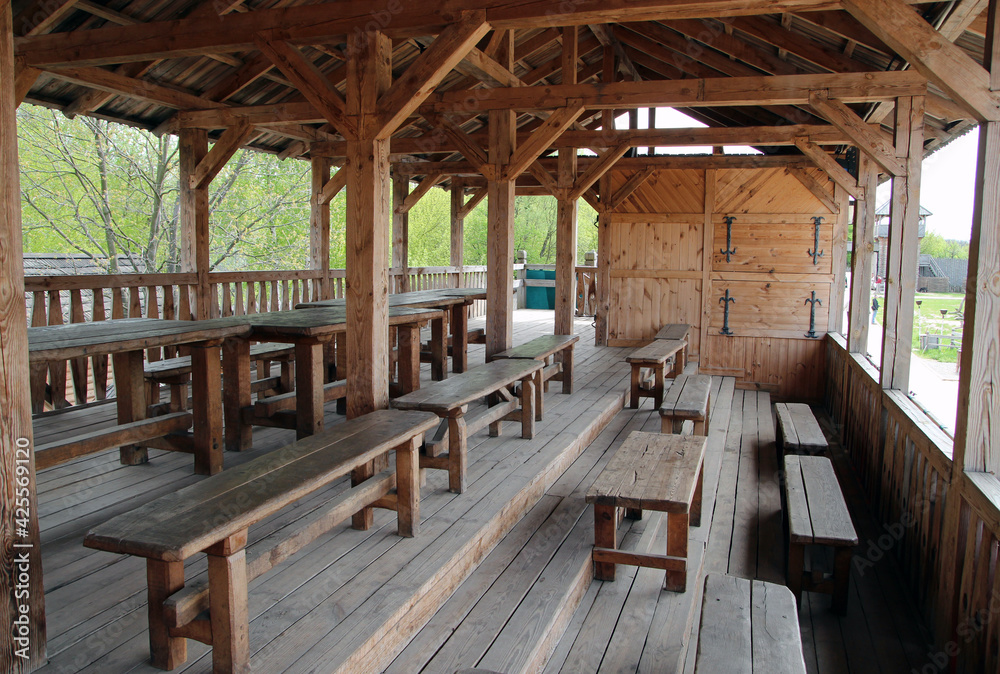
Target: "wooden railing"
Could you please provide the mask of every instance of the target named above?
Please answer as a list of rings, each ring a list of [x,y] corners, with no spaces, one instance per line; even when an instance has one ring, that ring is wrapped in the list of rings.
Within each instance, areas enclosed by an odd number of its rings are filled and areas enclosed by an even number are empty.
[[[848,354],[842,336],[828,335],[826,408],[841,431],[842,443],[859,477],[871,507],[881,522],[882,532],[873,540],[862,540],[853,564],[861,574],[884,555],[893,554],[910,588],[914,602],[935,632],[937,644],[927,653],[928,671],[946,671],[952,657],[959,672],[997,671],[1000,661],[1000,577],[997,566],[1000,543],[1000,481],[993,474],[952,471],[953,440],[902,391],[881,389],[876,368],[859,354]]]
[[[197,287],[196,273],[140,274],[25,277],[25,288],[29,325],[35,326],[141,317],[189,320],[193,318],[194,294]],[[287,310],[304,301],[344,297],[346,270],[330,270],[325,280],[321,271],[305,270],[257,272],[214,272],[209,275],[212,318]],[[105,355],[32,367],[31,381],[33,410],[58,409],[107,399],[110,394],[109,360]],[[427,267],[390,270],[390,292],[456,287],[486,287],[486,267]],[[146,359],[153,361],[177,355],[172,349],[148,349]],[[485,315],[485,302],[476,301],[470,309],[470,317]]]

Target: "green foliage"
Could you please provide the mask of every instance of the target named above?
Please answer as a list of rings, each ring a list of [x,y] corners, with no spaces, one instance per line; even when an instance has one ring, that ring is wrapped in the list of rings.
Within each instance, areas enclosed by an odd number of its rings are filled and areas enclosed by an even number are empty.
[[[940,258],[945,258],[968,259],[969,251],[969,242],[946,239],[939,234],[928,231],[921,241],[920,249],[920,253],[929,255]]]

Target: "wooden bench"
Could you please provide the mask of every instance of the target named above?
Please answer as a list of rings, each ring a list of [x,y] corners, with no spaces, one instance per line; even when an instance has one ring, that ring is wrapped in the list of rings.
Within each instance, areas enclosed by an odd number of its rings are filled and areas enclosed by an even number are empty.
[[[252,345],[250,349],[251,361],[257,362],[257,379],[251,383],[251,391],[262,397],[269,392],[289,392],[292,388],[294,353],[294,346],[284,344],[263,343]],[[146,363],[143,371],[147,387],[147,402],[152,407],[159,403],[160,395],[159,390],[161,385],[168,385],[170,389],[170,401],[169,408],[171,412],[183,411],[187,406],[187,388],[190,381],[192,368],[190,356],[181,356]],[[270,363],[276,361],[281,363],[281,375],[273,378],[270,374]]]
[[[703,467],[707,438],[700,436],[666,435],[634,431],[628,437],[587,492],[585,501],[594,504],[595,528],[595,579],[614,581],[616,564],[638,565],[666,570],[666,589],[679,592],[686,591],[686,582],[689,526],[700,526],[703,480]],[[617,508],[626,508],[626,514],[640,517],[643,510],[667,512],[667,555],[646,554],[617,550]]]
[[[828,449],[828,444],[825,436],[808,404],[798,403],[776,403],[775,408],[778,424],[782,452],[790,454],[818,454]]]
[[[631,364],[631,391],[630,402],[631,408],[638,408],[640,397],[654,397],[654,407],[659,408],[663,400],[666,362],[673,360],[673,377],[683,372],[683,366],[678,367],[681,359],[674,357],[688,344],[684,340],[654,340],[653,342],[632,352],[625,360]],[[652,369],[652,386],[646,387],[646,378],[642,376],[642,369]]]
[[[784,459],[785,483],[789,536],[788,585],[798,601],[803,590],[833,594],[833,610],[841,615],[846,614],[851,556],[858,539],[831,462],[825,457],[787,455]],[[806,546],[831,546],[835,552],[832,578],[814,571],[806,574],[804,563]]]
[[[690,324],[666,324],[660,328],[654,338],[658,340],[678,340],[686,342],[684,348],[678,353],[677,357],[679,360],[678,372],[683,372],[688,359],[688,347],[690,328]]]
[[[420,456],[420,468],[446,469],[449,473],[449,490],[461,494],[466,487],[467,473],[467,436],[489,425],[491,436],[500,436],[502,420],[520,421],[522,438],[532,438],[534,434],[534,377],[544,365],[538,360],[504,359],[493,361],[428,385],[390,401],[391,406],[400,409],[432,412],[442,419],[435,437],[425,443],[425,453]],[[495,398],[485,410],[471,417],[466,416],[470,403],[486,397]],[[520,381],[520,401],[509,389]],[[448,449],[447,454],[440,451],[446,442]]]
[[[694,424],[694,434],[707,436],[712,381],[709,375],[686,375],[682,374],[675,377],[670,388],[665,392],[663,401],[659,408],[662,433],[680,433],[680,427],[684,420],[692,420]]]
[[[213,672],[249,672],[248,583],[311,543],[336,524],[353,515],[356,528],[371,526],[371,507],[396,509],[400,536],[414,536],[419,529],[419,476],[417,455],[423,434],[437,423],[435,417],[427,413],[381,410],[348,421],[151,502],[99,525],[85,536],[85,547],[146,558],[150,650],[154,667],[170,670],[186,661],[186,638],[212,645]],[[299,521],[296,533],[279,541],[277,533],[247,548],[248,527],[343,477],[351,473],[353,487]],[[201,551],[208,554],[208,579],[185,586],[184,562]],[[395,450],[397,468],[369,477],[373,460]]]
[[[493,355],[493,359],[533,359],[541,362],[546,366],[536,374],[535,382],[536,420],[542,420],[544,404],[543,392],[547,392],[549,379],[555,379],[562,382],[562,393],[571,395],[573,388],[573,360],[574,346],[580,340],[578,335],[544,335],[513,348]],[[557,354],[559,359],[552,363]]]
[[[721,574],[708,574],[705,579],[695,669],[696,674],[805,674],[806,669],[803,655],[797,607],[791,592],[783,586],[758,580],[752,580]]]

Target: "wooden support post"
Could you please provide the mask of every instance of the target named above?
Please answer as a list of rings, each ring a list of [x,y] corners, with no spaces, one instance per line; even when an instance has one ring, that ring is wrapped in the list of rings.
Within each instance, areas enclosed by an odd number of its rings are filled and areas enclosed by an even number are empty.
[[[4,541],[3,560],[0,564],[0,593],[5,599],[0,605],[0,622],[8,626],[0,637],[0,669],[10,672],[27,672],[44,664],[46,645],[44,599],[37,507],[27,345],[27,330],[22,257],[21,209],[15,97],[11,84],[15,79],[11,3],[0,3],[0,81],[8,84],[0,88],[0,331],[3,335],[0,345],[0,450],[0,484],[5,485],[0,506],[0,537]],[[19,601],[13,601],[17,589],[28,591]],[[23,505],[26,512],[17,512]]]
[[[499,180],[514,152],[516,141],[516,113],[506,110],[496,110],[489,113],[489,161],[494,167],[494,180],[488,181],[488,229],[486,351],[486,360],[512,346],[513,270],[515,180]],[[513,69],[513,31],[508,31],[498,51],[496,60],[509,69]]]
[[[711,291],[711,275],[714,256],[714,220],[713,216],[715,208],[717,185],[717,169],[705,169],[705,194],[702,249],[701,302],[701,315],[699,325],[699,350],[698,357],[699,367],[706,367],[710,365],[708,330],[711,316],[713,299]]]
[[[409,178],[403,175],[393,174],[392,182],[392,267],[402,270],[402,276],[397,287],[398,292],[409,292],[408,259],[408,211],[400,208],[409,194],[410,183]]]
[[[834,184],[834,200],[840,209],[834,214],[832,263],[833,281],[830,288],[828,331],[838,333],[843,333],[844,301],[845,297],[848,205],[848,194],[841,186]]]
[[[871,306],[871,285],[875,227],[875,196],[878,172],[873,161],[863,154],[859,154],[859,181],[865,188],[866,200],[855,200],[853,239],[851,292],[848,331],[848,349],[850,353],[867,353]]]
[[[332,298],[330,275],[330,210],[329,201],[322,198],[324,188],[329,180],[331,163],[328,157],[314,156],[311,161],[311,184],[312,190],[310,202],[310,259],[311,269],[323,271],[320,286],[322,299]]]
[[[347,259],[347,414],[350,419],[388,406],[388,274],[386,264],[389,254],[391,192],[389,170],[389,140],[375,137],[381,128],[378,98],[390,88],[391,41],[380,31],[351,34],[348,39],[348,51],[355,56],[348,61],[347,86],[347,113],[354,119],[360,137],[347,140],[347,226],[346,237]]]
[[[895,139],[897,156],[907,162],[907,175],[893,177],[888,251],[882,358],[880,374],[882,388],[908,391],[909,374],[913,324],[913,314],[919,246],[917,231],[919,223],[919,191],[923,145],[923,124],[924,106],[923,97],[897,98],[896,107]]]
[[[451,213],[450,266],[460,268],[464,266],[464,184],[460,178],[453,177],[451,183]],[[457,287],[464,286],[461,273],[459,273]]]
[[[196,272],[198,281],[194,289],[194,316],[199,320],[210,318],[211,302],[208,274],[210,265],[209,241],[209,184],[193,187],[190,183],[200,163],[208,153],[207,132],[203,129],[183,128],[179,135],[179,176],[180,188],[181,272]]]
[[[610,174],[606,172],[599,181],[601,203],[605,208],[598,211],[598,268],[596,276],[596,290],[597,294],[595,320],[595,344],[599,346],[607,345],[609,337],[608,321],[610,308],[610,254],[611,250],[610,227],[610,214],[605,207],[612,202]],[[606,83],[615,81],[615,56],[613,48],[607,44],[603,50],[602,80]],[[614,111],[606,108],[602,113],[602,129],[609,137],[614,131]]]
[[[554,335],[571,335],[574,330],[573,321],[575,312],[576,296],[577,214],[577,199],[562,198],[558,200],[556,235],[557,247]],[[562,71],[564,84],[576,84],[577,58],[577,26],[562,28]],[[565,195],[572,189],[576,179],[577,167],[577,148],[566,148],[559,151],[557,183]],[[539,391],[535,394],[541,396],[543,392]]]

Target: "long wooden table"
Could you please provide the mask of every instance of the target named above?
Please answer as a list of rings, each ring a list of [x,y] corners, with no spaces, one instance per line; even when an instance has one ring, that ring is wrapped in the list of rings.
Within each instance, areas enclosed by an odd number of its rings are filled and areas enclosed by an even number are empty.
[[[220,387],[220,348],[225,340],[240,340],[248,335],[250,328],[245,322],[227,319],[187,321],[135,318],[28,328],[29,363],[43,363],[100,355],[110,355],[113,359],[117,405],[118,427],[77,436],[36,448],[36,466],[42,468],[66,461],[78,456],[119,446],[122,464],[133,465],[148,461],[146,446],[193,453],[196,474],[215,474],[223,468],[223,434],[222,393]],[[193,409],[147,419],[147,404],[144,386],[144,349],[185,345],[192,357]],[[182,435],[190,427],[192,434]]]
[[[468,370],[468,313],[467,308],[474,300],[485,300],[487,295],[485,288],[457,288],[453,289],[438,289],[389,294],[388,299],[389,308],[429,308],[450,311],[450,328],[452,348],[452,369],[456,374]],[[339,308],[346,309],[346,299],[331,299],[299,303],[295,308]],[[446,341],[446,334],[435,331],[432,325],[432,346],[437,347],[439,343]],[[436,380],[445,378],[444,369],[435,362],[432,365],[432,378]]]
[[[323,429],[323,406],[329,396],[342,397],[346,394],[346,383],[339,393],[328,390],[324,365],[324,348],[334,337],[347,333],[346,310],[337,306],[258,314],[228,319],[244,323],[250,328],[248,334],[227,341],[226,350],[230,355],[231,368],[225,371],[226,448],[236,452],[249,447],[252,439],[252,420],[245,417],[244,411],[251,408],[249,369],[251,340],[294,344],[296,353],[295,428],[300,439]],[[389,324],[399,331],[399,391],[406,393],[419,389],[419,331],[422,324],[430,320],[441,331],[446,312],[439,309],[426,309],[397,306],[389,309]],[[436,355],[441,359],[446,358],[443,347]]]

